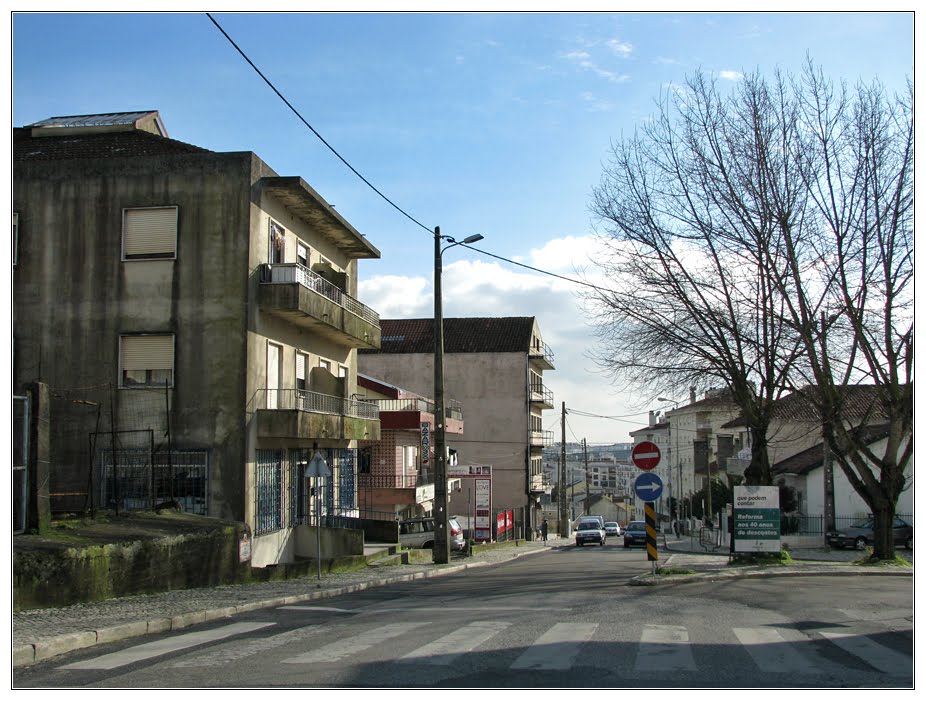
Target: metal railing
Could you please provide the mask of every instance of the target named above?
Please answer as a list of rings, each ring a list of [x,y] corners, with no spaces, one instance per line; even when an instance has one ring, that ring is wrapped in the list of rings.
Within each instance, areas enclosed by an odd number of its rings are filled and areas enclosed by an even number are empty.
[[[254,405],[255,409],[278,410],[296,410],[314,413],[328,414],[374,420],[379,418],[379,407],[374,401],[364,401],[328,395],[306,390],[288,389],[261,389],[256,392]]]
[[[436,409],[435,403],[429,400],[421,398],[406,398],[404,399],[391,399],[369,400],[378,403],[380,412],[395,411],[414,411],[425,413],[434,414]],[[452,402],[446,406],[446,414],[448,418],[463,420],[462,408],[458,402]]]
[[[553,445],[554,440],[553,431],[549,430],[543,430],[541,431],[529,431],[528,441],[530,445],[548,447]]]
[[[407,489],[411,489],[427,485],[433,484],[433,474],[424,474],[386,475],[376,475],[362,474],[358,476],[358,488],[382,488],[393,489],[398,488]]]
[[[546,343],[542,343],[542,347],[536,346],[531,346],[529,350],[529,357],[540,357],[546,360],[550,365],[554,365],[554,355],[552,351]]]
[[[333,302],[347,311],[377,327],[381,326],[378,313],[352,297],[317,273],[297,263],[290,264],[261,264],[260,283],[267,284],[285,284],[297,283],[306,289],[311,290]]]
[[[530,385],[531,401],[536,402],[540,402],[544,404],[552,406],[554,401],[553,392],[545,387],[544,385],[534,383]]]

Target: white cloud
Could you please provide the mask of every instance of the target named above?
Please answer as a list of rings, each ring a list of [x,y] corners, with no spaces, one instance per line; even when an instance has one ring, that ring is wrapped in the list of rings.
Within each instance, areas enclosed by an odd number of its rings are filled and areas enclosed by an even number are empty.
[[[566,280],[493,260],[483,260],[475,257],[444,263],[442,281],[443,312],[445,317],[472,317],[535,316],[545,340],[554,353],[556,369],[545,373],[544,382],[554,393],[555,409],[544,413],[544,428],[554,431],[556,441],[560,439],[561,404],[589,413],[610,416],[630,414],[632,398],[620,395],[588,357],[594,340],[577,294],[582,287]],[[433,292],[431,281],[419,276],[382,276],[360,281],[360,298],[385,318],[428,318],[433,316]],[[597,271],[590,266],[595,254],[595,238],[591,236],[565,236],[531,250],[521,262],[536,268],[574,279],[582,279],[576,271],[589,266],[589,279],[594,281]],[[639,416],[620,421],[574,416],[568,416],[567,440],[574,440],[573,434],[594,443],[630,441],[628,432],[645,425],[645,410]]]
[[[625,58],[629,57],[633,52],[634,48],[632,44],[616,39],[608,40],[607,45],[613,53]]]
[[[629,75],[613,72],[602,68],[593,61],[591,56],[587,51],[577,50],[563,54],[563,58],[575,64],[580,68],[591,72],[612,82],[623,82],[629,79]]]
[[[743,78],[743,73],[738,71],[728,70],[723,70],[719,72],[719,77],[726,80],[739,80]]]

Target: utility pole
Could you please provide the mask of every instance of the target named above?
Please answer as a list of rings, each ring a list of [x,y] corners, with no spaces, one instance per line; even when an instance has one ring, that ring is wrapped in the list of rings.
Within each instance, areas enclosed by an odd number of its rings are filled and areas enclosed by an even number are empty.
[[[561,467],[559,497],[559,533],[560,537],[568,537],[569,532],[568,521],[568,512],[566,506],[566,432],[566,409],[565,402],[562,402],[561,433],[562,437],[561,444]]]
[[[590,484],[588,463],[587,442],[585,438],[583,438],[584,463],[585,471],[586,492],[585,505],[585,515],[589,515],[590,503]]]

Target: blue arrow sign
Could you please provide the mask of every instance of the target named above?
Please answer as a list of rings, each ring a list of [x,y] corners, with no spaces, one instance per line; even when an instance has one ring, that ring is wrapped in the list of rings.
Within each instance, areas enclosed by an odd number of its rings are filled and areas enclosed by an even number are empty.
[[[634,490],[637,497],[644,502],[651,502],[655,501],[661,496],[663,489],[663,484],[661,478],[656,473],[646,472],[639,475],[634,482]]]

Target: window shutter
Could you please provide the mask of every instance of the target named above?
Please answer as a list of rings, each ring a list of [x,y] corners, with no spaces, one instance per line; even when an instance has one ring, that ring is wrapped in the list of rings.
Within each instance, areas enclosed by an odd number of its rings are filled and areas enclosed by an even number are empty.
[[[124,209],[124,254],[126,258],[135,257],[172,256],[176,254],[178,207],[156,207],[158,208]]]
[[[173,370],[174,340],[173,335],[142,335],[140,336],[122,336],[122,370]]]
[[[299,380],[305,380],[306,376],[306,356],[301,353],[296,353],[296,378]]]

